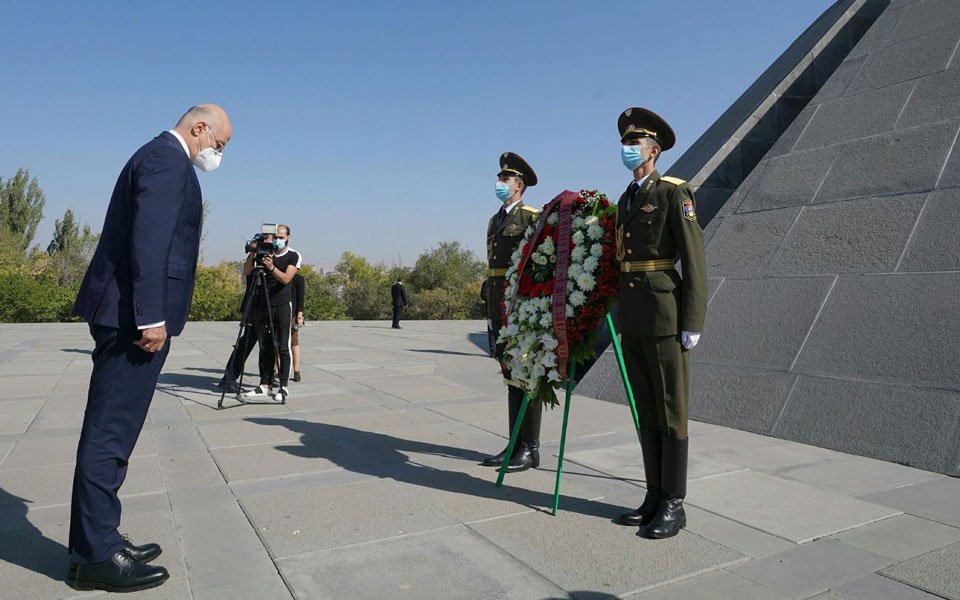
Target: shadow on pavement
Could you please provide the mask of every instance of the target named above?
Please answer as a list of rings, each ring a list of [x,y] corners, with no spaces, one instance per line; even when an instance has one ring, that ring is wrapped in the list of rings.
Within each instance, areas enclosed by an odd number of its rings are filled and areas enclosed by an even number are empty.
[[[405,439],[385,434],[353,429],[336,425],[276,417],[248,417],[247,421],[263,425],[284,427],[301,435],[300,444],[280,446],[275,448],[301,458],[324,458],[347,470],[368,474],[377,467],[382,477],[422,487],[492,499],[511,500],[535,510],[540,510],[552,506],[553,495],[506,484],[500,488],[495,487],[496,469],[489,467],[490,478],[479,478],[463,472],[446,470],[413,462],[405,452],[447,457],[476,463],[487,455],[476,451]],[[562,510],[597,517],[612,518],[623,511],[623,507],[564,495],[560,498]],[[522,484],[524,473],[508,474],[506,481],[516,481]],[[357,454],[373,458],[358,465]],[[352,452],[335,451],[330,441]]]
[[[27,518],[28,505],[30,501],[16,496],[0,488],[0,521],[2,521],[2,533],[0,533],[0,560],[28,569],[57,581],[63,581],[66,575],[68,559],[66,547],[60,543],[47,537],[34,525]],[[23,594],[29,594],[26,589]]]

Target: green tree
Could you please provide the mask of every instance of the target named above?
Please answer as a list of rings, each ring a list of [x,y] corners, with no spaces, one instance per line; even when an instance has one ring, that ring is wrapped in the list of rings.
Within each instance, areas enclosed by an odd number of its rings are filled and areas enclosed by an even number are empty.
[[[37,226],[43,217],[43,210],[45,203],[45,195],[34,176],[31,180],[29,171],[21,168],[14,177],[4,182],[0,180],[0,235],[4,235],[16,247],[25,252],[32,242],[36,232]]]
[[[390,284],[384,264],[372,265],[363,257],[347,251],[342,254],[340,262],[336,266],[337,271],[344,276],[343,302],[348,316],[353,319],[362,320],[376,320],[388,318],[391,310],[390,293]]]
[[[224,261],[215,266],[198,265],[196,281],[189,317],[192,321],[239,321],[241,316],[241,306],[245,285],[242,275],[242,264],[235,261]]]
[[[485,264],[478,259],[470,250],[466,248],[458,241],[443,241],[437,247],[432,248],[421,254],[408,278],[409,283],[417,290],[423,290],[439,288],[460,288],[482,280],[485,272]]]
[[[81,228],[77,222],[71,209],[67,209],[62,219],[56,221],[52,240],[47,247],[47,253],[50,257],[51,266],[56,272],[59,285],[66,287],[78,287],[82,281],[84,275],[95,250],[100,236],[93,234],[89,226],[85,224]]]
[[[345,285],[345,277],[340,274],[329,275],[325,276],[318,273],[309,265],[305,265],[297,272],[304,277],[304,305],[303,310],[305,319],[317,321],[328,320],[342,320],[348,318],[343,296]]]

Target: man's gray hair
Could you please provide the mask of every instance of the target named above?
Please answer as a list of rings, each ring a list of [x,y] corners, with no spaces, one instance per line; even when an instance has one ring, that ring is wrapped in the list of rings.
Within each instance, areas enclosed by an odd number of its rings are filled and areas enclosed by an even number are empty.
[[[201,121],[216,128],[217,126],[222,125],[221,114],[210,105],[203,104],[194,106],[187,110],[179,120],[176,127],[187,126],[191,126]]]

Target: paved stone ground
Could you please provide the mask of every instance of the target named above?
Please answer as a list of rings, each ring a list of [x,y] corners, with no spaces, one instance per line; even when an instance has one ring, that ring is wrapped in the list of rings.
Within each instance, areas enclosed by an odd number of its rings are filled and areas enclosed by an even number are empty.
[[[636,506],[643,495],[640,453],[627,407],[578,396],[573,397],[561,512],[549,515],[562,412],[545,414],[542,468],[509,477],[503,489],[494,488],[495,471],[476,466],[479,458],[504,446],[505,402],[496,364],[485,355],[482,322],[407,322],[400,332],[381,322],[340,322],[309,325],[303,333],[303,383],[293,384],[289,404],[234,406],[218,412],[213,389],[237,329],[230,323],[193,323],[175,342],[124,486],[123,531],[137,541],[158,541],[165,550],[157,562],[171,570],[172,580],[138,598],[362,599],[375,597],[420,599],[778,599],[858,600],[960,598],[960,479],[706,424],[692,423],[688,529],[669,541],[647,541],[610,521],[619,511]],[[0,326],[0,599],[76,597],[64,583],[70,485],[90,366],[90,338],[83,324]]]

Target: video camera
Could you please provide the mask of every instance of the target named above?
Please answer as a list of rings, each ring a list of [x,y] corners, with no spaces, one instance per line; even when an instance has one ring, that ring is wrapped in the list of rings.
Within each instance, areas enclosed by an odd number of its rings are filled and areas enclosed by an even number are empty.
[[[255,260],[260,261],[273,252],[274,248],[273,242],[265,239],[268,236],[276,236],[278,229],[278,224],[273,224],[263,223],[260,232],[254,235],[252,240],[245,245],[244,253],[255,253]]]

